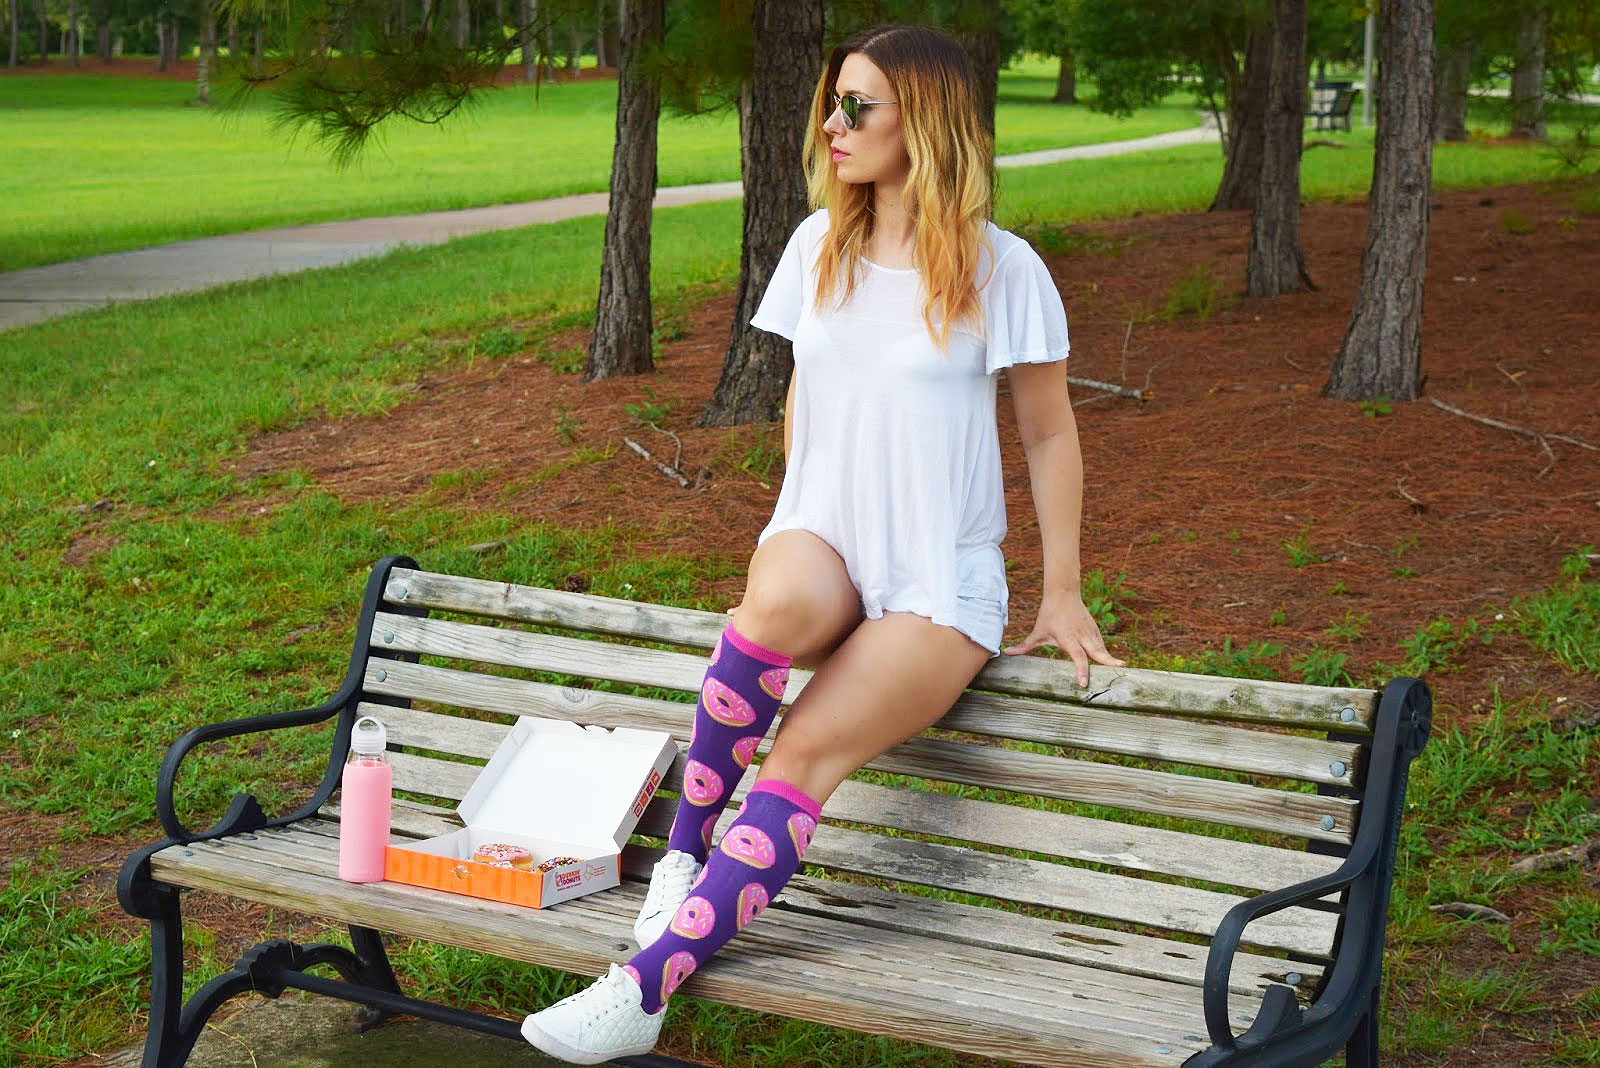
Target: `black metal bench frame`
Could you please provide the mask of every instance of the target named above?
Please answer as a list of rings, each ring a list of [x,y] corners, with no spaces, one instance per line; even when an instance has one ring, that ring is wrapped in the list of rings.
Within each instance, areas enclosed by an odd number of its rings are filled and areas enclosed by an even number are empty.
[[[315,708],[206,725],[190,730],[171,746],[163,761],[156,789],[157,816],[168,837],[133,852],[118,874],[118,900],[128,914],[150,921],[152,960],[150,1021],[143,1068],[174,1068],[185,1063],[208,1019],[228,999],[251,991],[275,998],[291,987],[364,1005],[358,1022],[367,1029],[401,1013],[521,1041],[519,1022],[409,997],[400,991],[378,930],[350,924],[352,949],[326,943],[262,942],[242,955],[232,970],[211,980],[184,1004],[180,888],[159,883],[151,874],[150,857],[167,848],[289,825],[315,816],[339,785],[357,705],[363,698],[363,665],[371,655],[415,662],[414,656],[372,649],[370,637],[390,570],[418,566],[409,557],[389,556],[376,563],[367,583],[350,666],[336,695]],[[1378,1064],[1377,1017],[1386,918],[1409,766],[1428,739],[1432,697],[1422,681],[1402,677],[1383,689],[1376,719],[1359,826],[1341,865],[1329,875],[1242,901],[1226,914],[1210,946],[1202,994],[1210,1048],[1185,1060],[1183,1068],[1253,1068],[1270,1065],[1314,1065],[1343,1050],[1350,1068],[1373,1068]],[[184,827],[172,800],[177,772],[187,755],[201,744],[240,735],[320,723],[338,717],[328,766],[311,800],[287,816],[270,819],[250,793],[237,794],[217,824],[201,832]],[[1312,902],[1334,890],[1344,895],[1334,961],[1317,986],[1312,1010],[1302,1009],[1289,986],[1271,986],[1251,1027],[1236,1037],[1228,1024],[1228,977],[1243,931],[1251,921],[1293,905]],[[651,1054],[614,1062],[644,1068],[694,1068],[685,1062]],[[333,967],[343,981],[310,973],[319,964]],[[425,617],[427,611],[389,606],[385,609]],[[1313,841],[1311,848],[1332,852],[1343,850]]]
[[[1361,90],[1349,85],[1319,85],[1316,89],[1334,92],[1325,107],[1319,108],[1314,99],[1306,114],[1315,119],[1314,130],[1334,130],[1339,123],[1345,131],[1351,130],[1351,115],[1354,102]]]

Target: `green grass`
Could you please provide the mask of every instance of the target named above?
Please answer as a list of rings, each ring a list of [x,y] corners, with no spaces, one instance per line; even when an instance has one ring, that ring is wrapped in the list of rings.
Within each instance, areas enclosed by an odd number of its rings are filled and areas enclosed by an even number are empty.
[[[530,86],[505,87],[486,92],[473,110],[433,127],[396,119],[379,126],[379,140],[350,171],[338,172],[320,146],[272,129],[272,100],[263,94],[238,111],[187,107],[194,88],[185,82],[85,74],[75,76],[19,75],[0,78],[0,122],[6,130],[7,165],[0,174],[0,201],[7,205],[7,225],[0,229],[0,271],[211,235],[327,220],[454,209],[604,190],[609,183],[616,83],[603,81],[545,85],[537,95]],[[1024,71],[1003,74],[996,149],[1002,154],[1144,136],[1194,126],[1198,114],[1181,94],[1125,120],[1047,103],[1054,86]],[[658,180],[665,186],[738,179],[738,120],[724,114],[694,117],[662,116]]]
[[[733,574],[743,560],[663,558],[653,551],[652,517],[633,517],[581,534],[457,506],[453,490],[482,472],[454,471],[424,497],[375,505],[345,503],[294,470],[243,482],[221,469],[257,431],[289,427],[312,415],[378,414],[411,395],[402,386],[424,371],[538,353],[591,312],[603,220],[593,218],[471,238],[322,272],[254,281],[201,294],[116,307],[7,333],[0,349],[0,679],[0,818],[59,821],[58,851],[82,848],[89,837],[156,838],[150,802],[160,752],[194,723],[312,704],[327,697],[346,663],[354,593],[371,561],[390,551],[412,552],[432,568],[495,579],[557,584],[574,570],[589,576],[593,591],[692,606],[703,583]],[[1387,1025],[1396,1050],[1456,1049],[1461,1019],[1495,1010],[1531,1020],[1536,997],[1510,963],[1490,981],[1438,956],[1454,943],[1464,922],[1426,911],[1441,900],[1484,900],[1531,884],[1549,895],[1536,954],[1593,953],[1592,913],[1575,872],[1508,878],[1501,860],[1584,840],[1597,832],[1591,804],[1574,782],[1592,781],[1597,759],[1592,737],[1542,726],[1548,707],[1487,695],[1491,720],[1468,730],[1442,723],[1414,772],[1388,973],[1391,989],[1436,986],[1443,1000]],[[115,903],[91,895],[76,870],[48,851],[12,869],[0,898],[0,1019],[42,1021],[26,1030],[0,1029],[0,1062],[47,1065],[133,1038],[147,958],[143,941],[95,918]],[[685,1001],[673,1011],[697,1052],[740,1065],[953,1063],[947,1055]],[[329,741],[326,728],[304,728],[259,744],[221,742],[184,775],[179,808],[193,824],[210,820],[233,791],[249,786],[274,809],[305,798]],[[1112,213],[1128,200],[1113,176],[1217,172],[1215,150],[1012,171],[1000,206],[1003,224],[1029,211],[1049,224],[1078,212]],[[661,211],[656,218],[655,288],[665,310],[735,281],[739,206],[727,203]],[[1505,621],[1573,672],[1596,670],[1597,586],[1580,551],[1549,586],[1514,599]],[[525,1008],[531,991],[566,989],[572,980],[460,951],[416,943],[396,954],[405,981],[481,1004]],[[1185,655],[1138,649],[1125,646],[1138,665],[1271,678],[1298,656],[1299,673],[1348,671],[1336,654],[1256,642]],[[1427,624],[1402,654],[1443,673],[1475,632],[1469,619]],[[1460,156],[1524,179],[1542,163],[1536,149],[1470,147]],[[1124,577],[1099,575],[1090,592],[1103,624],[1129,613]],[[64,552],[89,528],[116,543],[80,567],[64,562]],[[1324,195],[1361,195],[1366,179],[1338,172],[1321,178]],[[1594,1037],[1571,1029],[1560,1037],[1574,1064],[1594,1053]],[[199,980],[226,964],[196,928]],[[771,447],[754,446],[742,460],[754,472],[771,468]],[[1150,211],[1173,194],[1154,184],[1133,204]],[[487,561],[465,546],[502,537],[507,545]],[[1443,181],[1471,172],[1441,148]],[[219,506],[243,499],[262,502],[231,518]]]

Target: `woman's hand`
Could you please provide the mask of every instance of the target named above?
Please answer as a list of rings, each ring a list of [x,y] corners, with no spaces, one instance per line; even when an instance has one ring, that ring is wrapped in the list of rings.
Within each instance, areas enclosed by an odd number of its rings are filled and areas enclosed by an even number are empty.
[[[1023,655],[1042,645],[1053,645],[1070,656],[1077,669],[1079,687],[1088,687],[1089,661],[1109,666],[1125,666],[1125,662],[1112,656],[1107,650],[1097,624],[1085,605],[1079,592],[1046,596],[1032,632],[1020,643],[1002,650],[1008,655]]]

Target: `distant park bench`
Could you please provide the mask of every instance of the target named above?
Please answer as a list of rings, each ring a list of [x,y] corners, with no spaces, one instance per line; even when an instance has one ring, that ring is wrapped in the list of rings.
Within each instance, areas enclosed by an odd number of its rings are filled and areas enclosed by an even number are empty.
[[[1071,662],[1029,656],[993,658],[933,731],[888,751],[830,797],[805,867],[764,916],[683,985],[689,996],[1025,1064],[1159,1066],[1316,1065],[1343,1049],[1352,1068],[1374,1068],[1385,925],[1409,765],[1429,735],[1431,698],[1423,682],[1402,678],[1377,691],[1097,666],[1081,690]],[[156,789],[157,814],[168,838],[134,852],[118,877],[122,907],[151,923],[153,979],[145,1068],[182,1065],[211,1012],[235,994],[303,989],[366,1005],[367,1023],[404,1013],[518,1039],[518,1022],[403,995],[379,933],[447,944],[591,976],[632,951],[632,926],[658,847],[636,842],[623,851],[624,885],[539,911],[389,882],[353,884],[338,880],[338,781],[356,716],[375,713],[387,726],[397,794],[392,825],[398,842],[456,827],[454,807],[517,715],[667,731],[686,744],[707,656],[727,622],[726,615],[421,571],[406,557],[385,557],[372,570],[356,626],[354,651],[341,689],[320,707],[196,727],[168,750]],[[175,779],[183,759],[203,743],[317,722],[333,725],[328,766],[308,803],[272,818],[246,793],[208,831],[187,829],[174,810]],[[185,1002],[180,892],[192,887],[348,924],[352,946],[264,941]],[[660,795],[645,810],[638,833],[665,837],[676,799]],[[685,762],[680,755],[662,787],[680,790]],[[652,1055],[627,1061],[634,1066],[677,1064]],[[789,694],[803,689],[811,673],[795,671]]]
[[[1315,119],[1314,130],[1333,130],[1339,123],[1346,132],[1351,129],[1351,111],[1355,100],[1360,91],[1350,83],[1335,83],[1319,82],[1313,87],[1310,106],[1305,114]]]

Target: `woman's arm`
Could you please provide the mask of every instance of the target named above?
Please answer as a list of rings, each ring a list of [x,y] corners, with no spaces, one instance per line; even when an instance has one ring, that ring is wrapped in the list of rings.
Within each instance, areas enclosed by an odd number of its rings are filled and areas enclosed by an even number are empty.
[[[792,368],[784,409],[784,455],[786,466],[792,454],[792,421],[791,414],[794,402],[795,386],[795,372]]]
[[[1004,651],[1017,656],[1045,644],[1055,645],[1073,658],[1081,686],[1088,686],[1088,661],[1120,667],[1124,663],[1107,652],[1099,628],[1083,603],[1081,593],[1080,540],[1083,488],[1083,467],[1075,417],[1069,400],[1064,362],[1014,365],[1007,372],[1020,435],[1027,460],[1044,556],[1042,601],[1038,619],[1031,634],[1021,643]]]

